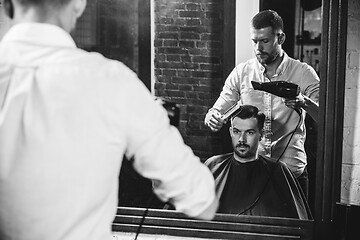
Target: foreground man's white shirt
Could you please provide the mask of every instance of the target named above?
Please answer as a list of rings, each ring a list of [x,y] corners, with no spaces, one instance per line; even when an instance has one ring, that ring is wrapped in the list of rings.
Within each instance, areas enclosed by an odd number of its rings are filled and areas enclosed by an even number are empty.
[[[185,146],[176,128],[169,126],[166,112],[161,106],[154,102],[152,97],[134,73],[121,63],[109,60],[96,53],[88,53],[77,48],[69,34],[54,25],[31,23],[14,25],[4,37],[0,45],[0,222],[0,239],[52,240],[59,239],[111,239],[111,225],[117,208],[118,186],[117,181],[123,154],[136,157],[135,167],[142,175],[156,180],[156,193],[164,200],[171,198],[178,209],[192,216],[196,216],[208,207],[215,197],[213,177],[206,167],[194,156],[190,148]]]

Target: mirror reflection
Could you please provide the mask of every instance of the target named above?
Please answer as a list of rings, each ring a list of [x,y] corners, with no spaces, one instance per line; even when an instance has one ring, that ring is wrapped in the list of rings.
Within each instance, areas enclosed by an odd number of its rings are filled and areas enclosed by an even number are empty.
[[[144,52],[151,53],[152,50],[155,58],[145,63],[146,67],[154,71],[153,93],[179,109],[179,122],[176,124],[186,142],[200,158],[203,162],[216,155],[231,153],[233,149],[231,134],[234,134],[230,121],[224,121],[223,126],[217,131],[212,131],[204,124],[205,116],[216,101],[224,85],[227,74],[223,74],[225,54],[225,48],[233,48],[232,51],[237,51],[234,46],[226,46],[222,44],[226,37],[224,33],[224,19],[227,14],[226,2],[220,1],[212,1],[197,3],[185,3],[181,1],[168,1],[154,0],[152,11],[139,0],[135,1],[130,0],[112,1],[90,0],[84,14],[79,21],[78,26],[73,35],[78,46],[86,50],[97,51],[108,57],[122,61],[137,73],[144,64],[139,56]],[[321,61],[320,45],[321,31],[321,1],[282,1],[259,1],[259,10],[273,9],[282,16],[284,23],[283,33],[277,31],[276,39],[288,57],[308,63],[318,74]],[[154,196],[151,190],[151,182],[137,174],[131,167],[131,159],[123,162],[120,186],[123,190],[119,198],[119,206],[163,208],[172,208],[168,204],[163,203]],[[305,110],[301,115],[306,127],[306,138],[303,151],[297,155],[303,162],[307,161],[308,185],[306,192],[309,206],[313,209],[314,191],[317,129],[316,122]],[[261,149],[261,155],[280,156],[287,141],[291,142],[287,148],[299,148],[290,138],[293,128],[289,127],[285,137],[277,136],[283,148],[273,148],[274,153],[269,153],[274,132],[269,129],[271,125],[266,123],[272,120],[269,114],[265,120],[266,133],[261,139],[264,144],[267,140],[269,149]],[[251,48],[265,41],[256,30],[248,40],[249,44],[246,48]],[[277,129],[291,118],[295,125],[299,116],[296,112],[287,117],[277,116],[283,120],[278,123]],[[271,65],[267,61],[268,56],[266,50],[262,49],[258,59],[260,63]],[[140,43],[146,31],[148,42],[154,49],[142,48]],[[153,10],[153,18],[149,23],[141,21],[140,16],[145,12],[150,16]],[[268,68],[265,75],[270,79],[278,73],[276,68]],[[243,91],[245,98],[244,103],[260,105],[247,100],[255,93]],[[268,94],[269,99],[273,98],[273,104],[284,104],[281,97],[275,98]],[[303,169],[295,172],[297,177],[303,174]],[[296,108],[295,103],[288,100],[289,105]],[[258,107],[262,112],[266,113],[265,107]],[[250,202],[257,202],[255,194]],[[154,42],[151,41],[150,34],[154,34]],[[265,94],[257,91],[258,97]],[[311,99],[311,94],[303,94]],[[295,135],[300,135],[305,133],[296,132]],[[236,19],[230,20],[235,23]],[[148,76],[152,75],[150,70]]]

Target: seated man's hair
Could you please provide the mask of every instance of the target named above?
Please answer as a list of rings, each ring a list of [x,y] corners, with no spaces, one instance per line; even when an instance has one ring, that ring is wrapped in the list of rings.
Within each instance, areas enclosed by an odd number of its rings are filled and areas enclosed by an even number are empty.
[[[231,123],[235,117],[238,117],[242,119],[256,118],[257,119],[258,127],[259,130],[262,131],[264,124],[265,118],[265,114],[259,111],[260,110],[256,107],[251,105],[243,105],[231,115]]]
[[[275,31],[280,31],[278,30],[284,31],[283,22],[282,17],[276,12],[272,10],[265,10],[258,13],[252,18],[251,23],[252,27],[256,29],[260,29],[268,27],[273,27],[271,28]]]

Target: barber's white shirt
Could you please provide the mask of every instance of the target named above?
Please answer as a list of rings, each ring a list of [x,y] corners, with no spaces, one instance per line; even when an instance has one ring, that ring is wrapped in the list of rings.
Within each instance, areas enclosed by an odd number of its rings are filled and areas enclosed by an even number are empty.
[[[179,133],[175,127],[170,126],[166,111],[158,104],[133,72],[121,63],[107,59],[96,53],[89,53],[77,48],[70,35],[57,26],[35,23],[22,23],[12,27],[4,37],[0,46],[0,239],[52,240],[59,239],[111,239],[111,226],[117,206],[118,186],[117,180],[124,152],[129,157],[134,156],[136,169],[145,177],[155,179],[155,190],[159,197],[165,200],[171,199],[178,209],[192,216],[200,214],[215,199],[213,177],[209,171],[183,142]]]
[[[283,99],[269,93],[262,91],[254,90],[251,81],[259,82],[284,81],[293,83],[298,85],[302,94],[310,98],[315,102],[319,103],[319,87],[320,81],[314,69],[310,66],[297,60],[291,58],[284,52],[283,60],[277,69],[276,74],[269,79],[266,75],[264,66],[261,65],[256,58],[251,59],[243,63],[238,64],[232,71],[227,78],[219,97],[212,108],[223,113],[231,106],[239,101],[243,104],[253,105],[259,108],[266,116],[263,137],[259,147],[259,154],[270,156],[276,159],[280,158],[292,171],[297,177],[302,174],[307,164],[307,158],[305,150],[306,131],[305,124],[305,111],[302,111],[301,116],[292,109],[286,106]]]

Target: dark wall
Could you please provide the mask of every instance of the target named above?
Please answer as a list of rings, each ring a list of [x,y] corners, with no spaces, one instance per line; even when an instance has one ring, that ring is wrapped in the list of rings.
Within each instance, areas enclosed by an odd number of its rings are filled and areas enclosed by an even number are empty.
[[[284,31],[286,35],[286,40],[283,45],[283,48],[287,54],[291,57],[294,57],[294,52],[295,30],[295,19],[296,1],[294,0],[260,0],[260,11],[270,9],[275,11],[283,18],[284,26]]]

